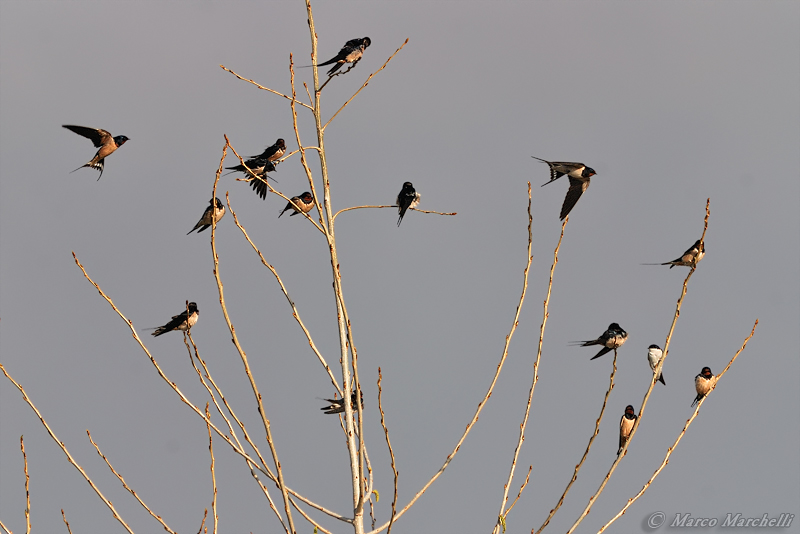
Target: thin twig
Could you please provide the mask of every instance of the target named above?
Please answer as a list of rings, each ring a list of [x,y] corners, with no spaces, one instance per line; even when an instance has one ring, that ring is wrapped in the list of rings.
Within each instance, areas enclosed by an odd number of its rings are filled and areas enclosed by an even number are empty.
[[[69,534],[72,534],[71,529],[67,520],[66,519],[65,514],[63,509],[61,509],[62,517],[62,519],[66,526]]]
[[[523,491],[526,486],[527,486],[532,469],[532,465],[531,465],[527,474],[525,480],[521,486],[517,496],[508,509],[505,513],[506,518],[510,512],[520,498]]]
[[[206,519],[207,519],[208,511],[208,509],[205,509],[203,519],[202,518],[200,529],[198,530],[198,534],[202,534]]]
[[[592,505],[602,492],[620,462],[624,458],[636,432],[642,421],[648,400],[654,388],[657,378],[660,374],[666,358],[677,321],[680,315],[683,300],[687,294],[689,281],[697,268],[697,262],[691,268],[683,283],[681,294],[677,302],[675,311],[669,332],[666,339],[661,360],[654,370],[650,385],[646,392],[640,407],[640,411],[629,436],[595,494],[591,496],[584,510],[566,534],[571,534],[588,514],[591,510]],[[702,248],[707,230],[710,214],[710,197],[706,205],[704,221],[704,227],[700,242]]]
[[[211,461],[210,464],[210,468],[213,492],[212,505],[212,513],[214,521],[213,534],[217,534],[218,524],[218,516],[216,507],[217,495],[217,490],[215,472],[215,463],[213,449],[213,443],[210,425],[207,424],[207,428],[209,440],[209,449]],[[207,419],[210,419],[209,407],[209,403],[206,403],[205,411]]]
[[[371,74],[363,84],[334,114],[321,129],[324,130],[331,122],[369,83],[372,77],[384,69],[387,65],[404,47],[408,42],[408,37],[404,42],[386,61],[380,68]],[[318,91],[321,91],[321,87]]]
[[[141,499],[132,488],[129,487],[122,476],[115,470],[106,456],[101,451],[98,446],[93,440],[88,429],[86,432],[90,441],[95,448],[97,452],[103,459],[113,474],[117,477],[124,487],[148,512],[155,519],[163,526],[165,530],[172,534],[176,534],[162,519],[159,515],[155,514]]]
[[[518,325],[519,318],[527,290],[528,274],[532,259],[530,245],[529,243],[526,264],[523,274],[523,286],[510,331],[506,337],[502,353],[494,375],[487,391],[483,398],[478,404],[476,411],[456,445],[440,468],[424,486],[420,489],[403,509],[393,516],[392,520],[398,519],[417,501],[441,474],[445,471],[465,440],[467,436],[478,420],[480,414],[486,403],[491,396],[507,357],[509,346]],[[376,534],[388,526],[389,522],[369,532],[368,534]]]
[[[503,495],[498,516],[498,522],[495,526],[494,530],[496,533],[501,526],[505,531],[505,520],[509,511],[504,511],[504,508],[507,503],[509,487],[513,479],[517,460],[523,443],[525,438],[525,429],[529,416],[532,398],[538,379],[538,369],[541,353],[541,349],[539,349],[533,368],[532,384],[529,393],[522,423],[520,425],[520,432],[513,456],[507,481],[504,486]],[[527,278],[532,259],[532,240],[531,185],[528,181],[528,205],[527,209],[528,219],[528,261],[525,271],[525,287],[527,287]],[[549,295],[552,285],[552,268],[551,271],[551,279],[547,298],[549,301]],[[540,340],[543,335],[543,327],[540,333]],[[562,226],[562,237],[563,235],[563,225]],[[558,245],[560,247],[561,238]]]
[[[82,468],[73,458],[62,441],[58,439],[41,414],[27,395],[23,387],[10,376],[1,363],[0,368],[3,373],[19,390],[22,395],[23,399],[34,411],[52,439],[53,439],[65,454],[69,462],[79,471],[95,492],[112,512],[112,514],[129,533],[134,533],[117,512],[113,505],[102,493]]]
[[[379,367],[378,371],[379,375],[377,384],[378,386],[378,405],[381,416],[381,424],[384,430],[388,449],[390,454],[391,467],[394,474],[394,488],[390,519],[387,530],[387,534],[390,534],[393,523],[395,518],[398,489],[398,472],[396,468],[395,459],[389,436],[388,428],[386,426],[384,418],[384,412],[382,406],[382,389],[381,385],[382,379],[381,368]]]
[[[9,529],[0,521],[0,528],[1,528],[8,534],[13,534],[13,532]]]
[[[228,68],[223,65],[219,65],[222,69],[232,74],[236,77],[241,80],[246,81],[254,85],[260,89],[268,91],[287,99],[293,102],[296,102],[301,105],[311,110],[314,108],[302,102],[296,100],[284,94],[267,87],[261,85],[251,79],[244,78],[235,72]]]
[[[598,534],[602,532],[626,512],[633,503],[640,498],[668,463],[670,456],[682,439],[687,430],[699,413],[700,408],[708,396],[708,394],[699,401],[691,417],[689,418],[672,446],[667,449],[667,452],[661,464],[656,470],[644,486],[633,498],[629,499],[625,506],[609,521],[598,531]],[[719,379],[723,376],[745,348],[747,344],[754,334],[759,321],[757,318],[751,332],[725,368],[717,377],[717,381],[714,387],[719,384]]]
[[[23,456],[24,464],[25,484],[26,500],[26,504],[25,515],[27,528],[26,530],[26,534],[30,534],[31,529],[30,516],[30,505],[29,482],[29,477],[27,461],[27,456],[24,447],[24,440],[22,434],[20,438],[21,451]]]
[[[381,208],[397,208],[397,205],[366,205],[362,206],[358,206],[346,208],[339,210],[333,217],[334,219],[340,214],[344,212],[358,209]],[[407,208],[410,210],[417,211],[423,213],[443,215],[449,216],[453,216],[457,215],[457,212],[440,212],[436,211],[422,210],[418,208]]]

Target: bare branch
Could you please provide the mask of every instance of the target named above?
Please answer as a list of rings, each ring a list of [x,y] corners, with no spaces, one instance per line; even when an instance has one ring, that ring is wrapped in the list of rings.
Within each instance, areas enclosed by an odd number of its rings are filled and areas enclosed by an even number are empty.
[[[394,474],[394,486],[393,499],[391,507],[391,515],[387,530],[387,534],[390,534],[396,513],[396,508],[398,488],[398,472],[396,468],[394,455],[389,436],[388,428],[386,426],[384,418],[384,412],[382,406],[382,389],[381,385],[382,379],[381,368],[379,367],[378,371],[379,375],[378,380],[378,404],[381,417],[381,424],[384,430],[388,449],[390,454],[391,467]]]
[[[72,534],[71,529],[67,520],[66,519],[65,514],[63,509],[61,509],[62,517],[62,519],[66,526],[68,530],[68,534]]]
[[[390,208],[397,208],[397,205],[363,205],[365,206],[360,206],[345,208],[338,211],[333,217],[334,219],[340,214],[344,212],[359,209],[371,209]],[[422,210],[418,208],[407,208],[410,210],[417,211],[423,213],[443,215],[449,216],[453,216],[457,215],[457,212],[440,212],[436,211]]]
[[[210,468],[213,492],[212,503],[212,513],[214,521],[213,534],[217,534],[218,524],[218,516],[216,506],[217,494],[217,490],[215,472],[215,464],[213,450],[213,443],[210,425],[207,424],[207,428],[209,440],[209,449],[211,461],[210,462]],[[205,414],[206,414],[206,418],[210,420],[209,405],[210,404],[206,403]]]
[[[246,81],[254,85],[260,89],[268,91],[291,101],[296,102],[301,105],[313,111],[313,107],[306,104],[302,102],[296,100],[284,94],[267,87],[261,85],[251,79],[247,79],[241,76],[235,72],[228,68],[223,65],[219,65],[222,69],[232,74],[236,77],[241,80]]]
[[[26,529],[26,534],[30,534],[31,529],[30,516],[30,506],[29,483],[29,478],[27,461],[27,457],[24,446],[24,440],[21,434],[20,441],[21,451],[23,456],[24,464],[25,484],[26,500],[26,504],[25,515],[27,528]]]

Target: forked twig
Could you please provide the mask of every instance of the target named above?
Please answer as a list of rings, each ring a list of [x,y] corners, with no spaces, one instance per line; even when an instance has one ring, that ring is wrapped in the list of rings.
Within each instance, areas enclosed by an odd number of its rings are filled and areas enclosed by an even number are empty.
[[[119,480],[127,491],[147,510],[149,514],[161,524],[168,533],[175,534],[175,532],[163,521],[161,517],[153,512],[142,500],[133,489],[129,487],[122,476],[115,470],[106,456],[101,451],[98,446],[93,440],[88,429],[86,432],[91,443],[95,448],[97,452],[103,459],[111,471]]]
[[[633,498],[629,499],[625,506],[610,520],[598,531],[598,534],[605,530],[620,517],[625,514],[627,510],[634,502],[640,498],[668,463],[670,456],[682,439],[687,430],[699,413],[700,408],[708,396],[708,393],[698,403],[692,416],[688,419],[673,445],[667,449],[667,452],[661,464],[642,488]],[[757,318],[751,332],[744,341],[742,345],[730,361],[724,370],[717,377],[717,385],[719,380],[728,370],[733,363],[744,349],[749,341],[753,336],[759,322]]]
[[[27,395],[23,387],[10,376],[1,363],[0,369],[3,373],[18,389],[22,395],[23,399],[34,411],[50,436],[66,455],[68,460],[81,474],[95,492],[112,512],[112,514],[129,533],[133,534],[133,532],[118,513],[111,502],[106,498],[78,463],[74,459],[69,452],[63,442],[58,439],[41,414]],[[4,525],[3,528],[10,532]]]

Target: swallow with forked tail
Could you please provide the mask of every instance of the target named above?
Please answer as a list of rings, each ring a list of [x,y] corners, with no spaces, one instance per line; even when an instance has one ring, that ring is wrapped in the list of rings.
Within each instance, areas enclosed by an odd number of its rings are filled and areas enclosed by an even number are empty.
[[[90,161],[78,168],[70,172],[74,172],[85,167],[93,168],[100,171],[99,180],[104,170],[104,160],[107,157],[129,140],[125,135],[113,136],[106,130],[74,125],[61,125],[65,128],[92,141],[94,146],[99,148],[95,155]]]
[[[198,229],[198,233],[202,232],[212,225],[212,221],[218,223],[225,214],[225,208],[219,198],[216,198],[208,203],[211,204],[205,210],[201,218],[190,232],[186,233],[188,235]]]
[[[621,328],[618,323],[611,323],[608,328],[601,336],[594,340],[584,341],[579,341],[573,342],[579,344],[583,347],[597,345],[603,345],[603,347],[595,356],[591,358],[592,360],[600,357],[609,352],[622,346],[625,342],[628,336],[627,332]]]
[[[172,317],[170,321],[164,325],[155,329],[155,331],[150,335],[159,336],[165,333],[176,330],[187,331],[196,324],[199,314],[198,308],[195,302],[189,302],[186,310],[177,315]]]
[[[662,357],[663,353],[662,349],[656,344],[649,345],[647,357],[648,362],[652,370],[655,372],[656,368]],[[661,372],[657,376],[656,380],[660,382],[665,385],[665,381]]]
[[[398,207],[399,215],[397,226],[399,227],[406,212],[409,208],[415,208],[419,203],[421,198],[420,194],[416,192],[411,182],[405,182],[400,192],[397,197],[396,202]]]
[[[322,399],[332,404],[319,408],[326,414],[336,414],[345,412],[344,399],[339,398],[337,399]],[[354,412],[358,410],[356,403],[356,392],[354,389],[351,394],[351,407]],[[362,410],[364,406],[363,391],[362,389],[360,396],[360,399]]]
[[[326,62],[320,63],[316,66],[323,66],[335,64],[327,73],[329,77],[338,71],[344,64],[349,63],[355,65],[362,57],[365,50],[371,43],[370,37],[364,37],[350,40],[346,42],[337,55]]]
[[[314,207],[314,200],[313,195],[309,192],[305,192],[298,196],[292,197],[290,202],[286,206],[279,214],[279,218],[288,210],[292,209],[295,211],[289,215],[291,216],[297,215],[299,213],[307,213]]]
[[[647,265],[670,265],[670,269],[676,266],[686,266],[691,268],[695,268],[705,255],[705,243],[698,240],[678,258],[672,261],[658,264],[644,264]]]
[[[595,170],[581,163],[565,162],[552,162],[533,156],[532,157],[547,164],[550,168],[550,180],[541,186],[546,185],[565,175],[569,177],[570,185],[561,210],[560,219],[564,220],[576,204],[583,193],[588,189],[590,182],[590,178],[596,174]]]

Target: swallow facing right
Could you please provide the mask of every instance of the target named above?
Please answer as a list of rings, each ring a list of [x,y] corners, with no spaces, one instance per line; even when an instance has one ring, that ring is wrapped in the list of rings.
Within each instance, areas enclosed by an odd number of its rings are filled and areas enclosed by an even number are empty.
[[[594,340],[584,341],[578,341],[574,343],[580,343],[582,347],[596,345],[603,345],[603,347],[591,360],[598,358],[614,349],[621,347],[625,342],[628,336],[627,332],[622,329],[618,323],[611,323],[606,331],[601,336]]]
[[[85,167],[90,167],[100,171],[99,181],[104,169],[104,159],[115,151],[126,142],[130,139],[123,135],[117,136],[113,136],[106,130],[74,125],[61,125],[65,128],[77,134],[90,139],[98,150],[93,158],[85,164],[71,172],[74,172]]]
[[[659,264],[652,264],[655,265],[670,265],[670,269],[676,266],[686,266],[693,268],[701,261],[705,254],[705,245],[698,240],[678,258],[672,261]]]
[[[372,43],[369,37],[348,40],[336,56],[326,62],[320,63],[316,66],[323,66],[336,63],[327,73],[329,77],[335,73],[346,63],[351,63],[354,65],[361,59],[364,51]]]
[[[345,412],[344,401],[341,397],[337,399],[322,399],[332,404],[319,408],[326,414],[336,414]],[[356,392],[354,389],[351,394],[351,407],[354,412],[358,410],[356,403]],[[363,391],[362,389],[360,396],[360,399],[362,410],[364,406]]]
[[[696,375],[695,380],[695,386],[697,395],[691,406],[693,407],[715,387],[717,378],[711,371],[709,367],[703,367],[700,374]]]
[[[620,454],[631,433],[633,427],[638,417],[635,413],[635,411],[632,405],[628,405],[625,409],[624,415],[622,417],[620,423],[620,428],[619,447],[617,457]]]
[[[257,176],[250,183],[254,191],[263,199],[265,199],[268,191],[266,182],[267,178],[267,173],[277,171],[273,162],[279,160],[286,152],[286,148],[285,141],[280,137],[273,145],[268,147],[260,154],[245,161],[245,165]],[[233,172],[237,172],[247,173],[245,166],[240,164],[235,166],[225,168]]]
[[[414,208],[418,205],[421,198],[420,194],[416,192],[411,182],[405,182],[400,192],[397,197],[396,202],[398,207],[399,215],[397,226],[399,227],[406,212],[409,208]]]
[[[196,324],[199,315],[199,311],[195,302],[188,302],[188,314],[186,310],[175,316],[166,324],[160,327],[156,328],[152,335],[156,337],[168,332],[176,330],[187,331]]]
[[[581,195],[588,189],[590,182],[590,178],[596,174],[595,170],[581,163],[565,162],[552,162],[533,156],[533,158],[549,164],[551,176],[549,181],[541,186],[547,185],[564,175],[569,177],[570,185],[561,210],[560,219],[564,220],[576,204]]]
[[[648,349],[648,355],[647,353],[648,362],[652,370],[655,371],[656,367],[660,361],[662,357],[663,353],[662,349],[656,344],[651,344]],[[662,373],[659,373],[657,380],[666,385]]]
[[[303,213],[307,213],[314,207],[314,200],[313,195],[309,192],[305,192],[298,196],[292,197],[290,201],[286,206],[279,214],[279,218],[288,210],[292,209],[295,211],[289,216],[294,216],[301,212]]]
[[[216,198],[208,203],[211,204],[205,210],[202,216],[193,229],[186,234],[188,235],[199,228],[198,233],[202,232],[212,225],[212,221],[217,222],[225,215],[225,208],[219,198]],[[216,214],[214,214],[216,205]]]

